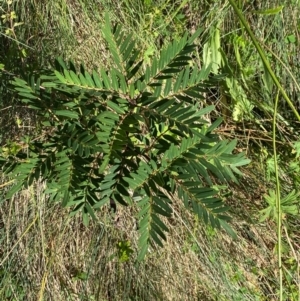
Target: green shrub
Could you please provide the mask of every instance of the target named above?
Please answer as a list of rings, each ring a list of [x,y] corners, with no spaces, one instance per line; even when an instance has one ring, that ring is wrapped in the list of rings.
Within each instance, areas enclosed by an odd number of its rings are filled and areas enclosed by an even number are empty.
[[[195,48],[194,41],[200,33],[200,29],[190,37],[186,34],[178,41],[172,43],[162,50],[159,59],[154,58],[148,66],[143,63],[141,54],[130,36],[124,36],[120,26],[116,26],[113,31],[107,17],[106,24],[102,30],[114,62],[110,70],[104,70],[88,72],[82,65],[78,71],[71,62],[68,66],[60,57],[52,70],[39,75],[29,75],[28,80],[14,78],[13,85],[23,103],[36,110],[41,119],[44,134],[30,137],[18,148],[11,152],[8,147],[2,149],[0,163],[3,172],[15,179],[15,184],[8,192],[5,198],[10,198],[24,187],[29,187],[38,179],[44,180],[46,184],[45,192],[49,197],[49,201],[61,202],[62,207],[72,207],[71,216],[81,211],[84,223],[88,224],[90,217],[96,219],[95,210],[112,201],[122,205],[135,207],[138,211],[139,245],[139,260],[144,257],[150,244],[161,246],[168,230],[164,220],[172,215],[172,200],[176,197],[180,198],[186,208],[191,209],[206,223],[231,231],[227,223],[230,218],[226,213],[228,207],[222,202],[219,190],[212,187],[215,183],[226,183],[237,180],[234,174],[240,174],[238,167],[249,162],[242,153],[232,154],[237,141],[221,140],[213,131],[221,124],[221,118],[210,124],[205,116],[215,108],[211,106],[204,107],[203,94],[218,82],[219,75],[210,76],[211,65],[201,69],[193,66],[191,56]]]

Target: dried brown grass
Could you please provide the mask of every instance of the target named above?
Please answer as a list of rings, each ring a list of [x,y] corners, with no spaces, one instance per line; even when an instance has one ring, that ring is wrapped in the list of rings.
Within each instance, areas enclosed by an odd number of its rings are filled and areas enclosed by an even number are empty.
[[[136,251],[128,261],[123,263],[118,260],[116,244],[120,241],[129,240],[133,249],[137,251],[137,234],[131,213],[122,208],[118,208],[118,224],[115,223],[115,218],[105,209],[98,213],[99,222],[91,223],[89,227],[84,227],[80,217],[69,218],[67,211],[58,205],[50,204],[41,192],[42,183],[37,183],[34,189],[27,190],[15,196],[11,201],[3,203],[0,209],[1,222],[4,239],[1,244],[0,251],[1,268],[7,270],[13,281],[8,285],[23,288],[26,293],[26,300],[181,300],[213,300],[213,295],[220,300],[235,300],[234,297],[243,296],[245,300],[254,300],[249,292],[260,294],[264,291],[266,296],[272,294],[274,289],[261,281],[267,271],[271,276],[274,257],[271,251],[276,241],[271,236],[267,236],[265,225],[251,225],[236,221],[234,225],[239,239],[235,242],[224,233],[208,230],[189,213],[184,210],[180,201],[174,201],[174,218],[169,221],[170,232],[164,248],[151,251],[145,262],[141,264],[136,263]],[[80,279],[80,273],[86,273],[86,279]],[[241,288],[247,293],[241,293]]]

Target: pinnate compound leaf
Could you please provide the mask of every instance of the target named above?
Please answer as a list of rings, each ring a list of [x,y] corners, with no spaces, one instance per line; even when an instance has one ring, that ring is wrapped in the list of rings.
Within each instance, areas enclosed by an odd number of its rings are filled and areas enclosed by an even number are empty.
[[[221,180],[225,187],[231,181],[237,181],[242,172],[238,168],[250,162],[243,153],[233,153],[237,142],[222,141],[214,131],[223,122],[220,118],[210,125],[208,116],[215,106],[206,106],[202,100],[209,90],[217,85],[224,76],[212,75],[213,62],[207,63],[205,68],[200,69],[192,65],[193,53],[197,46],[193,44],[203,29],[197,30],[191,37],[187,34],[166,46],[157,58],[149,54],[143,55],[130,34],[125,34],[121,26],[111,27],[107,14],[102,31],[111,55],[113,68],[93,70],[89,74],[82,65],[79,72],[73,63],[67,64],[61,58],[57,59],[53,70],[40,76],[29,74],[26,80],[16,78],[11,82],[23,102],[28,104],[40,114],[47,135],[41,138],[32,133],[28,140],[26,149],[9,147],[0,153],[0,165],[2,172],[15,180],[15,185],[7,192],[7,197],[12,197],[24,187],[28,187],[40,179],[46,184],[45,192],[49,197],[49,201],[58,202],[67,207],[75,207],[70,215],[81,213],[84,225],[97,218],[96,211],[112,200],[121,205],[134,207],[138,221],[138,260],[142,260],[149,250],[155,251],[158,246],[162,247],[168,232],[167,221],[173,214],[173,205],[180,206],[192,211],[205,223],[217,228],[221,227],[234,236],[229,224],[228,207],[222,202],[219,191],[210,186]],[[285,199],[284,210],[292,215],[295,211],[294,194]]]

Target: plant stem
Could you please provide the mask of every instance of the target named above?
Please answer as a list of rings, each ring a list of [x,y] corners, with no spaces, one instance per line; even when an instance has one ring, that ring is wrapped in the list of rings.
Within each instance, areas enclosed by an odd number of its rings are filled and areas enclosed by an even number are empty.
[[[280,184],[279,180],[277,160],[276,145],[276,119],[279,93],[280,91],[282,95],[299,121],[300,121],[300,116],[297,110],[281,85],[270,65],[264,52],[253,33],[243,15],[237,6],[234,0],[229,0],[230,5],[232,6],[234,10],[241,22],[244,26],[259,54],[265,66],[278,89],[275,101],[275,104],[273,116],[273,147],[275,166],[276,188],[276,198],[277,220],[278,260],[279,276],[280,288],[279,295],[279,300],[282,301],[283,299],[283,284],[282,261],[281,237],[282,235],[281,231],[282,223],[282,216],[280,196]]]
[[[281,93],[283,97],[286,101],[296,117],[300,122],[300,115],[285,91],[285,89],[283,88],[274,72],[273,72],[266,56],[264,52],[253,33],[243,15],[237,6],[234,0],[228,0],[230,4],[233,8],[238,17],[243,25],[244,25],[245,29],[249,35],[262,60],[265,66],[274,82],[278,89]]]
[[[281,208],[280,189],[280,184],[279,177],[277,160],[276,143],[276,123],[277,109],[278,103],[279,91],[277,91],[277,95],[276,95],[274,111],[273,120],[273,143],[274,165],[275,169],[276,187],[276,198],[277,220],[277,240],[278,248],[277,252],[278,258],[279,280],[280,284],[280,299],[278,300],[282,301],[283,299],[283,283],[282,262],[282,251],[281,247],[282,231],[282,212]]]

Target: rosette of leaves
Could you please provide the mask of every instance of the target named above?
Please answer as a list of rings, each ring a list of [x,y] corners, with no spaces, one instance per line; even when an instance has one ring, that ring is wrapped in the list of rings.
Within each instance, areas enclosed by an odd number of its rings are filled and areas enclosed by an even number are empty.
[[[22,189],[32,185],[35,180],[42,179],[46,185],[45,193],[49,196],[50,201],[61,202],[62,206],[72,208],[71,214],[82,213],[84,223],[88,224],[90,218],[97,219],[95,211],[112,200],[124,206],[134,206],[138,209],[139,259],[144,258],[150,244],[162,246],[168,230],[164,220],[172,216],[172,203],[175,197],[181,200],[185,207],[192,210],[206,223],[229,230],[227,207],[218,195],[218,191],[212,188],[213,181],[224,183],[237,180],[235,174],[240,174],[238,167],[249,162],[242,153],[232,154],[237,141],[222,140],[213,132],[222,122],[218,119],[212,125],[206,121],[205,116],[215,108],[211,106],[204,106],[203,95],[210,87],[216,85],[217,77],[209,77],[211,66],[201,69],[192,65],[192,55],[196,47],[193,43],[202,30],[198,30],[191,36],[185,34],[179,41],[175,41],[161,51],[159,58],[153,58],[150,64],[144,65],[142,56],[130,34],[126,36],[119,25],[112,28],[107,17],[103,33],[114,64],[109,70],[102,69],[89,72],[81,65],[78,71],[72,63],[67,64],[61,58],[57,59],[52,71],[44,74],[29,75],[27,79],[14,78],[13,85],[21,100],[37,112],[43,122],[44,136],[32,137],[28,143],[26,152],[20,150],[16,154],[2,155],[0,162],[3,172],[15,179],[15,184],[5,196],[9,198]]]

